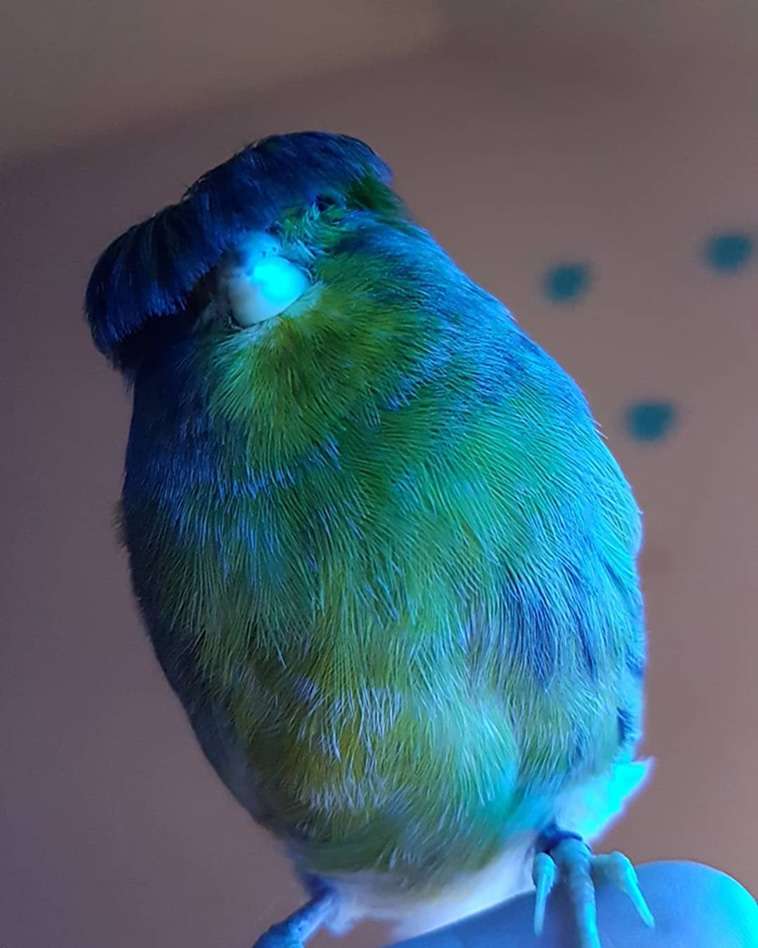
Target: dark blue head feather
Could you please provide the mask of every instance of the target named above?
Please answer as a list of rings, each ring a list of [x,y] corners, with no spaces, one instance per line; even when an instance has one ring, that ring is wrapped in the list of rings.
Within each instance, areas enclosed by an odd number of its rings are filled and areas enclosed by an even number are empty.
[[[95,345],[114,361],[119,344],[142,327],[149,318],[181,311],[190,292],[245,231],[268,229],[284,212],[313,202],[318,196],[338,193],[370,175],[388,184],[392,176],[389,168],[364,142],[348,136],[319,132],[304,132],[271,136],[241,150],[230,159],[204,174],[188,189],[178,203],[172,204],[114,240],[99,258],[87,286],[85,307]]]

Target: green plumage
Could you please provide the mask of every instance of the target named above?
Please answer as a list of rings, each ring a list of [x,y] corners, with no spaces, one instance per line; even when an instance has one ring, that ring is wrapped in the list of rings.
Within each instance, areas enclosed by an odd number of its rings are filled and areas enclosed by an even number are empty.
[[[213,764],[241,801],[288,844],[301,869],[330,879],[342,873],[378,872],[380,887],[423,895],[492,860],[516,834],[535,834],[552,821],[561,795],[632,758],[641,719],[644,630],[635,561],[641,533],[633,497],[573,381],[519,329],[503,306],[464,276],[374,174],[367,174],[326,202],[294,204],[275,224],[288,256],[308,269],[314,286],[278,318],[243,331],[231,324],[210,278],[201,284],[172,330],[165,315],[142,329],[132,363],[135,403],[122,504],[122,526],[135,588],[157,652]]]

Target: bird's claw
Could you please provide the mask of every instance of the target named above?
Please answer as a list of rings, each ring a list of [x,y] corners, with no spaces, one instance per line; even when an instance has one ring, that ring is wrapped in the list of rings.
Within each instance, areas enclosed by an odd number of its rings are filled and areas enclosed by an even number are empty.
[[[623,853],[616,851],[611,853],[594,856],[593,867],[593,874],[599,879],[605,878],[609,882],[617,886],[627,895],[645,924],[649,927],[654,927],[654,918],[641,890],[635,869],[631,861]]]
[[[305,943],[299,935],[289,930],[286,925],[276,925],[271,928],[255,941],[253,948],[305,948]]]
[[[556,864],[549,854],[542,852],[535,856],[533,867],[532,876],[536,889],[536,893],[534,917],[534,930],[537,935],[541,934],[543,928],[547,899],[555,883],[557,872]]]
[[[540,852],[535,856],[532,875],[536,890],[534,917],[534,929],[536,934],[540,934],[543,928],[547,899],[558,878],[567,885],[575,912],[581,948],[602,948],[597,925],[595,894],[595,882],[604,879],[614,884],[626,893],[645,924],[651,928],[654,924],[654,919],[641,891],[634,867],[628,858],[619,852],[595,856],[583,840],[571,837],[563,839],[548,852]]]
[[[304,948],[310,938],[322,925],[334,909],[336,900],[334,894],[326,888],[323,891],[283,921],[272,926],[255,942],[253,948]]]

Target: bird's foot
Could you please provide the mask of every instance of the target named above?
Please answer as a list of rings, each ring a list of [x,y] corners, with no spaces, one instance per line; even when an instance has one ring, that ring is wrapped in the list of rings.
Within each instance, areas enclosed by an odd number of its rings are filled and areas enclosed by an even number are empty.
[[[311,936],[317,931],[332,912],[335,905],[335,895],[330,891],[326,891],[311,900],[283,921],[272,926],[255,942],[253,948],[304,948]]]
[[[535,857],[533,865],[533,878],[536,888],[534,927],[538,935],[542,929],[548,895],[559,879],[567,885],[575,914],[581,948],[601,948],[597,924],[595,896],[595,883],[604,880],[614,884],[627,894],[645,924],[653,928],[654,919],[641,891],[634,867],[628,858],[619,852],[603,855],[594,855],[588,845],[577,835],[556,831],[557,841],[546,845]]]

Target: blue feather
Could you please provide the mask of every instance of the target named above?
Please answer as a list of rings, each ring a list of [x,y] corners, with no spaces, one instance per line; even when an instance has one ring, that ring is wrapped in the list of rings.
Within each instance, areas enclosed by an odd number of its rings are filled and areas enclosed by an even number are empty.
[[[132,227],[108,246],[95,266],[86,291],[85,307],[96,347],[115,362],[119,344],[142,327],[148,319],[181,311],[191,291],[246,231],[267,229],[287,211],[313,202],[321,195],[339,192],[370,175],[388,184],[392,177],[389,167],[362,141],[348,136],[321,132],[304,132],[271,136],[244,148],[230,159],[201,176],[176,204],[171,204],[148,219]]]

